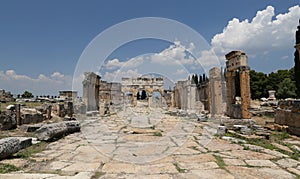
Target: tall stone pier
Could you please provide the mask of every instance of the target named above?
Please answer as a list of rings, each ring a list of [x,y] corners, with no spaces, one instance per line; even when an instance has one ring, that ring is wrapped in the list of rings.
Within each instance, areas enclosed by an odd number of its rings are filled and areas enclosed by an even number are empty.
[[[213,117],[216,116],[221,115],[223,114],[223,110],[222,91],[222,83],[221,72],[220,68],[216,67],[213,67],[209,72],[209,79],[211,99],[210,106],[210,112]]]
[[[92,72],[84,72],[85,78],[83,82],[83,100],[87,108],[87,111],[99,110],[99,94],[100,80],[100,76]]]
[[[227,88],[226,86],[227,101],[226,114],[233,118],[242,118],[247,119],[251,118],[249,110],[251,100],[250,91],[250,68],[248,65],[248,57],[244,52],[240,51],[232,51],[225,56],[227,60],[226,63],[226,82]]]

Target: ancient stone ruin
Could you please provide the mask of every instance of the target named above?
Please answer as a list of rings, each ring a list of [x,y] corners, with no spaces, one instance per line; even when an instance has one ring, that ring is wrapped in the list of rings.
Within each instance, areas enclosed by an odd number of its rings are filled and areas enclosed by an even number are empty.
[[[244,52],[240,51],[232,51],[226,55],[226,83],[227,104],[227,108],[226,112],[228,116],[235,118],[242,118],[247,119],[251,118],[249,110],[251,100],[250,93],[250,77],[249,75],[250,69],[248,65],[248,57]]]

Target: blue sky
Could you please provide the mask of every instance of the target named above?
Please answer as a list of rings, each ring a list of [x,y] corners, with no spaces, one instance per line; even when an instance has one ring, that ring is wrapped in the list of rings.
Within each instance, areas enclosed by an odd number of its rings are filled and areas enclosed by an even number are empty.
[[[130,19],[145,17],[160,17],[175,20],[190,27],[202,35],[209,45],[215,47],[217,56],[221,58],[225,51],[241,49],[248,54],[250,67],[258,71],[269,72],[284,68],[290,68],[293,64],[293,56],[294,34],[299,21],[294,19],[300,18],[297,6],[292,12],[291,8],[299,4],[299,0],[242,0],[233,0],[227,1],[223,0],[199,1],[194,0],[188,1],[153,0],[145,1],[136,0],[104,1],[84,1],[66,0],[40,1],[2,0],[0,4],[0,57],[1,61],[0,72],[0,87],[15,93],[21,93],[26,89],[32,91],[35,95],[50,94],[57,95],[57,91],[72,88],[71,81],[77,63],[84,49],[99,33],[114,25]],[[160,53],[170,48],[173,43],[149,39],[131,43],[119,48],[108,57],[106,63],[112,60],[119,63],[133,58],[142,54],[153,53]],[[249,37],[249,34],[243,34],[249,28],[256,32],[251,22],[258,12],[262,10],[267,19],[271,15],[271,21],[275,21],[278,14],[283,14],[282,26],[274,24],[271,28],[267,24],[265,29],[277,36],[270,36],[265,32],[241,42],[242,37]],[[236,34],[235,44],[241,44],[237,47],[231,44],[225,42],[232,37],[232,33]],[[106,71],[100,72],[104,79],[107,71],[113,74],[111,69]],[[284,38],[281,45],[275,43],[280,42],[280,38]],[[241,30],[230,30],[229,26]],[[279,38],[278,42],[268,38]],[[275,32],[277,27],[284,28]],[[228,33],[223,33],[227,27]],[[283,27],[290,27],[289,31]]]

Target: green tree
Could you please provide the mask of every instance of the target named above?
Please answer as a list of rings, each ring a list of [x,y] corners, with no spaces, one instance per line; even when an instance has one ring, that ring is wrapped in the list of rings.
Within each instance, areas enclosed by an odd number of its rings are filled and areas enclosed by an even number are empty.
[[[252,99],[259,99],[263,97],[267,97],[268,95],[268,90],[266,89],[268,77],[267,75],[261,72],[257,72],[253,70],[251,70],[250,73],[250,90]],[[272,88],[271,86],[270,88]]]
[[[196,73],[194,79],[196,85],[198,85],[199,81],[198,80],[198,75]]]
[[[26,91],[21,95],[23,99],[24,98],[33,98],[34,97],[32,93],[28,91]]]
[[[286,78],[281,82],[279,83],[278,87],[277,96],[279,99],[292,98],[296,97],[297,96],[296,91],[296,86],[294,80],[293,82],[290,78]]]

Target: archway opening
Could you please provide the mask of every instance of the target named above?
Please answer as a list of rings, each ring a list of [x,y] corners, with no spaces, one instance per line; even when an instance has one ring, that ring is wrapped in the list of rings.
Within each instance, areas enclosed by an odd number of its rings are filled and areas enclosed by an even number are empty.
[[[158,91],[154,91],[152,94],[152,100],[150,105],[152,106],[150,107],[161,107],[162,105],[162,94]]]
[[[147,101],[149,96],[147,92],[145,90],[141,90],[137,92],[137,100],[143,101]]]

